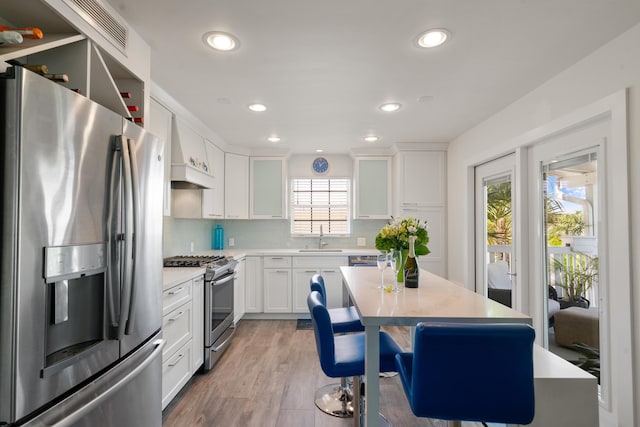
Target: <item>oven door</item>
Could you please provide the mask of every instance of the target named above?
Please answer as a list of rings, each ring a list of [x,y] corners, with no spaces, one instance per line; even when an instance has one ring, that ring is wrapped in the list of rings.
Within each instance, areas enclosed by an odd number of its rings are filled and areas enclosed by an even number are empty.
[[[216,340],[220,337],[231,324],[229,320],[233,321],[234,293],[234,283],[235,273],[231,271],[226,274],[207,283],[206,290],[209,294],[205,296],[207,303],[205,307],[205,329],[207,336],[205,344],[208,347],[212,346]]]

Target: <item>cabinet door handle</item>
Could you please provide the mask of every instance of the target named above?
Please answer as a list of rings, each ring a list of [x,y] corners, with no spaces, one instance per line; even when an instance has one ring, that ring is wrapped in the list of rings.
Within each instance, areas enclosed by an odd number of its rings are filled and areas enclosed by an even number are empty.
[[[179,293],[185,290],[185,288],[183,287],[182,287],[169,291],[169,295],[174,295]]]
[[[315,275],[316,271],[317,270],[306,270],[305,273],[314,273]]]
[[[271,260],[282,260],[285,258],[281,257],[270,257]]]
[[[184,311],[180,311],[175,317],[171,318],[168,319],[169,322],[173,322],[180,318],[184,313]]]
[[[360,215],[357,217],[362,218],[368,218],[371,216],[367,215]]]
[[[175,366],[184,356],[184,353],[179,353],[181,354],[178,354],[175,360],[171,363],[170,362],[168,366],[171,367]]]
[[[286,270],[278,270],[275,272],[280,274],[284,273],[288,273],[290,271]]]
[[[334,273],[337,271],[335,270],[323,270],[323,273]]]

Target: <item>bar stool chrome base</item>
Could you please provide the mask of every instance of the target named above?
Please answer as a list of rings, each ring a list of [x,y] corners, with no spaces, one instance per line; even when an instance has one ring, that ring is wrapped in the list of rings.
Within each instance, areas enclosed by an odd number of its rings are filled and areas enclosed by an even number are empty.
[[[344,379],[339,384],[337,383],[326,385],[317,390],[315,396],[315,403],[318,408],[325,413],[340,418],[348,418],[353,417],[354,412],[353,399],[353,395],[350,389],[346,385]]]

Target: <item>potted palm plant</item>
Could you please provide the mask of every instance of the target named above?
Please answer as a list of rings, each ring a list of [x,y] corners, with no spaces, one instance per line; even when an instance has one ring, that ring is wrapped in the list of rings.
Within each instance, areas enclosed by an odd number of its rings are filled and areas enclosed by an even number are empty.
[[[586,297],[588,291],[597,284],[598,276],[598,258],[582,253],[576,252],[569,254],[565,254],[553,259],[552,268],[554,269],[556,281],[552,284],[561,287],[564,291],[564,296],[561,302],[562,308],[573,306],[577,306],[585,308],[589,308],[589,301]]]

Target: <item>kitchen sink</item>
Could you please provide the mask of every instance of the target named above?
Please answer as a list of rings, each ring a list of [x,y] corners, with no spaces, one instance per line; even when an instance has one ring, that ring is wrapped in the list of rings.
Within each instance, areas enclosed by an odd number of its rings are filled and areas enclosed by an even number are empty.
[[[312,253],[315,252],[321,253],[332,252],[342,252],[342,249],[300,249],[297,251],[302,252]]]

